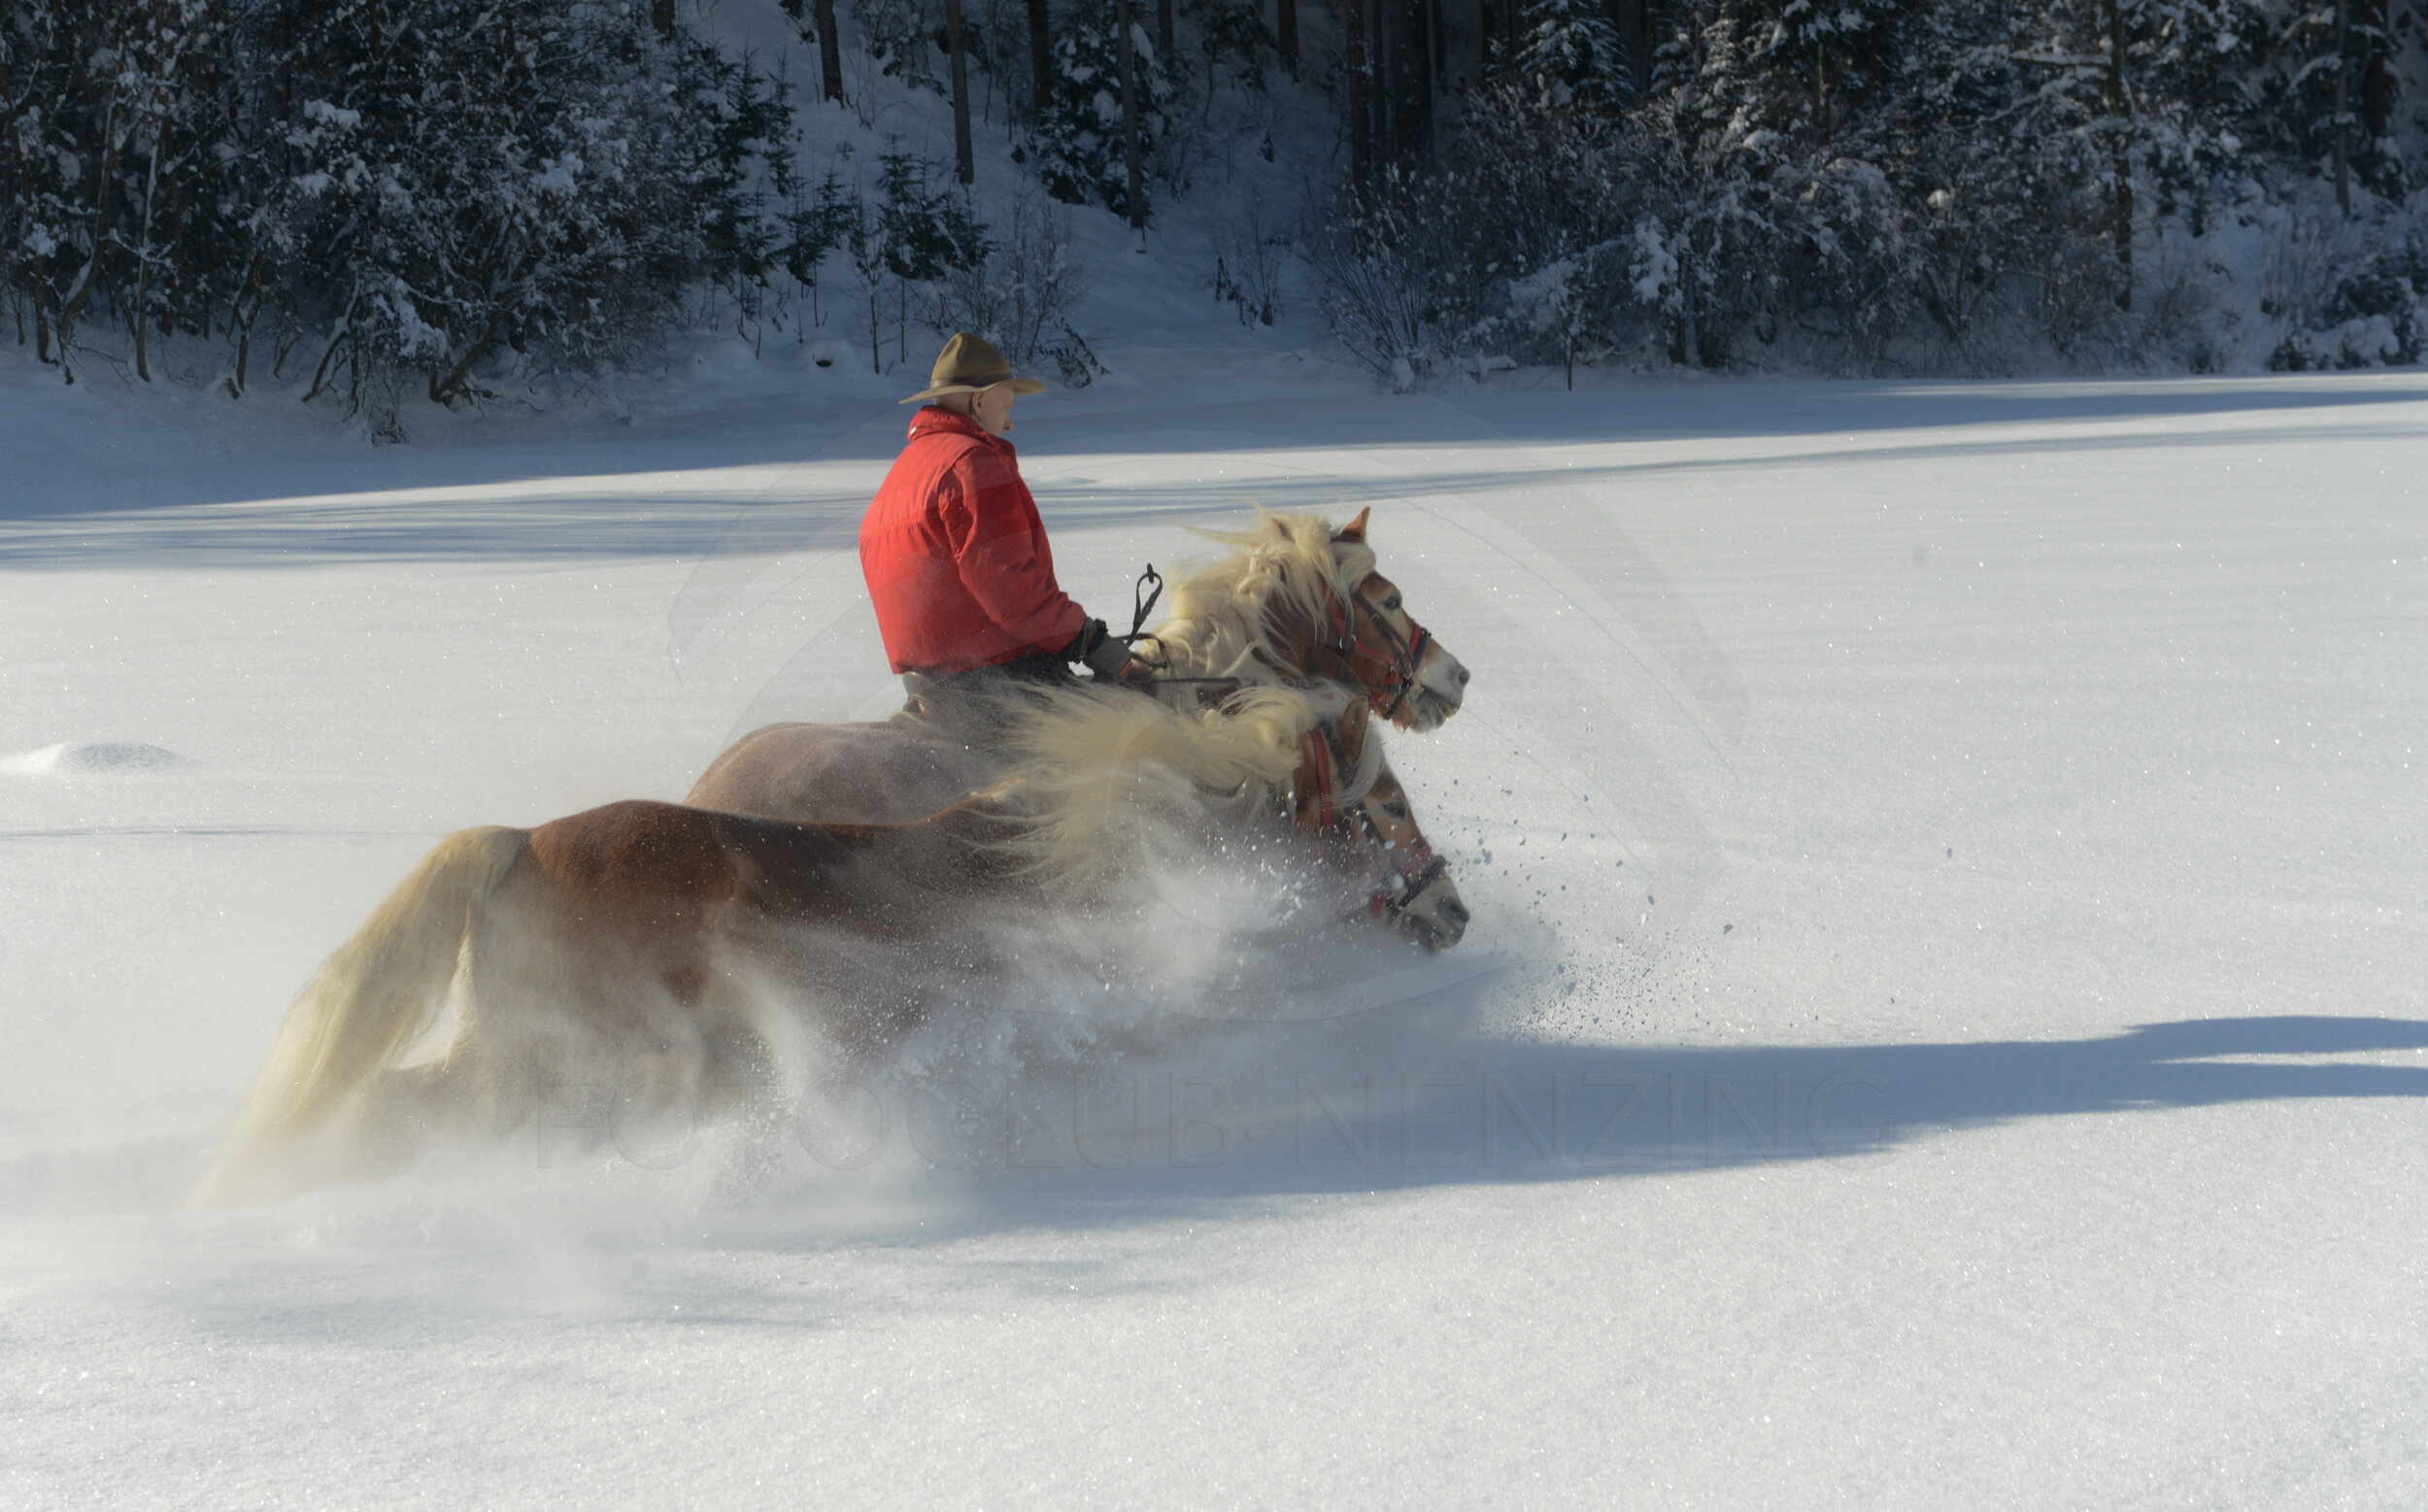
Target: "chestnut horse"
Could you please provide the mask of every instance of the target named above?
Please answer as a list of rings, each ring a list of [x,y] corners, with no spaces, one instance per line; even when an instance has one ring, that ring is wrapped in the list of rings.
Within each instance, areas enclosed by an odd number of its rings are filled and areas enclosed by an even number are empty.
[[[698,1107],[711,1090],[764,1080],[781,1037],[806,1029],[847,1055],[878,1051],[923,1020],[939,975],[978,988],[998,971],[989,930],[968,928],[974,902],[992,919],[1026,906],[1046,913],[1119,882],[1139,810],[1179,788],[1234,794],[1232,802],[1327,839],[1336,865],[1362,871],[1377,913],[1401,908],[1428,853],[1393,786],[1376,787],[1380,745],[1367,739],[1366,705],[1334,690],[1245,689],[1218,711],[1173,711],[1130,695],[1075,689],[1055,693],[1029,722],[1024,762],[993,789],[910,823],[792,822],[653,802],[618,802],[527,829],[467,829],[444,840],[323,965],[290,1010],[199,1202],[246,1200],[398,1160],[440,1130],[494,1134],[528,1117],[551,1087],[646,1085]]]
[[[1198,532],[1232,549],[1230,555],[1175,581],[1170,612],[1134,649],[1153,675],[1146,687],[1178,708],[1242,687],[1331,682],[1355,689],[1374,713],[1410,731],[1431,731],[1458,711],[1469,674],[1405,609],[1400,589],[1381,574],[1366,535],[1370,511],[1336,531],[1322,517],[1264,512],[1244,530]],[[963,742],[933,723],[904,715],[879,723],[779,723],[749,732],[717,758],[686,796],[695,806],[795,821],[899,821],[932,813],[1001,779],[1013,757]],[[1388,918],[1431,951],[1457,943],[1470,918],[1443,865],[1430,854]]]

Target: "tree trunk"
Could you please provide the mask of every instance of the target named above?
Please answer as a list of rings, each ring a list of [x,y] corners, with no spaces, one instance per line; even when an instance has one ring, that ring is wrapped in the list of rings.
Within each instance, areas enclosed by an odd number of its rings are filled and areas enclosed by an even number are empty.
[[[1681,357],[1687,367],[1699,369],[1703,366],[1700,327],[1697,312],[1693,271],[1689,253],[1678,257],[1678,272],[1680,298]]]
[[[961,0],[945,0],[958,181],[965,186],[974,184],[974,160],[968,93],[967,59]]]
[[[259,312],[259,306],[256,302],[253,316],[243,317],[241,325],[237,325],[239,306],[231,304],[231,325],[235,327],[238,339],[232,380],[229,386],[230,397],[242,398],[247,388],[252,326]]]
[[[153,142],[147,173],[144,207],[136,243],[138,262],[138,280],[132,315],[136,366],[139,378],[149,384],[152,380],[148,363],[149,289],[152,261],[151,244],[151,233],[158,188],[165,120],[154,122]]]
[[[111,235],[116,197],[108,192],[110,169],[124,147],[132,128],[123,121],[118,105],[114,102],[105,115],[100,148],[91,172],[90,201],[95,208],[91,252],[53,310],[52,327],[58,337],[60,360],[65,364],[74,322],[79,319],[97,283],[101,259]]]
[[[1397,160],[1394,108],[1397,102],[1397,50],[1394,27],[1397,10],[1403,0],[1366,0],[1366,8],[1370,18],[1368,86],[1376,168],[1387,166]]]
[[[1613,0],[1613,21],[1618,31],[1632,87],[1639,93],[1649,87],[1652,60],[1651,0]]]
[[[1430,0],[1386,0],[1392,12],[1390,61],[1393,156],[1399,161],[1413,162],[1429,155],[1432,144],[1433,79]]]
[[[2123,281],[2115,299],[2119,309],[2128,312],[2132,309],[2134,199],[2131,178],[2132,160],[2129,126],[2133,118],[2133,107],[2125,72],[2126,42],[2122,0],[2108,0],[2110,54],[2104,92],[2113,124],[2111,170],[2114,180],[2114,216],[2112,238]]]
[[[2349,0],[2336,0],[2336,35],[2337,68],[2334,92],[2333,150],[2337,196],[2341,214],[2348,217],[2351,211],[2348,176],[2348,88],[2350,74],[2348,40]]]
[[[1370,98],[1372,92],[1371,60],[1368,39],[1367,0],[1345,0],[1344,26],[1351,155],[1353,178],[1362,185],[1371,182],[1374,171],[1375,147]]]
[[[1031,110],[1033,118],[1042,118],[1051,111],[1056,91],[1051,37],[1049,0],[1028,0],[1027,7],[1032,73]]]
[[[1276,0],[1277,43],[1280,60],[1285,71],[1294,80],[1299,76],[1299,47],[1298,0]]]
[[[816,0],[816,23],[819,32],[822,78],[825,99],[840,102],[844,97],[835,0]]]
[[[672,38],[675,28],[675,0],[652,0],[651,18],[656,29],[662,38]]]
[[[2361,81],[2361,115],[2363,128],[2372,147],[2390,133],[2393,86],[2388,60],[2392,42],[2388,32],[2388,0],[2365,0],[2369,38]]]
[[[1135,65],[1130,0],[1117,0],[1116,15],[1121,74],[1121,103],[1124,124],[1129,219],[1133,230],[1144,231],[1145,218]]]
[[[1174,0],[1157,0],[1157,42],[1159,66],[1169,67],[1174,54],[1175,43],[1175,24]]]

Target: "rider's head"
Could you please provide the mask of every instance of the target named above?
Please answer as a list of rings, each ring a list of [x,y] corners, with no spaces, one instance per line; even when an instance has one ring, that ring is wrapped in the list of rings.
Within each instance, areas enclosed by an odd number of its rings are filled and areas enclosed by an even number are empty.
[[[1008,381],[981,390],[944,395],[935,401],[939,406],[973,419],[985,429],[995,436],[1005,436],[1013,427],[1011,413],[1018,389]]]
[[[1015,396],[1039,392],[1046,386],[1035,380],[1015,377],[1010,363],[1000,351],[973,333],[958,332],[946,345],[935,363],[929,387],[902,402],[928,402],[972,419],[992,434],[1001,436],[1011,429],[1010,414]]]

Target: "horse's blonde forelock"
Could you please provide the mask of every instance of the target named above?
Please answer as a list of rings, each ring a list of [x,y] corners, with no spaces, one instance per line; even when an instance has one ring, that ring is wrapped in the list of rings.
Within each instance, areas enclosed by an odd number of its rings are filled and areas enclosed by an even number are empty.
[[[1345,600],[1376,567],[1375,554],[1362,542],[1338,540],[1332,521],[1311,513],[1276,513],[1259,507],[1255,521],[1242,530],[1192,529],[1195,533],[1231,549],[1230,555],[1191,570],[1172,583],[1169,613],[1152,633],[1176,673],[1262,682],[1278,675],[1267,627],[1268,611],[1277,608],[1318,617],[1331,599]]]

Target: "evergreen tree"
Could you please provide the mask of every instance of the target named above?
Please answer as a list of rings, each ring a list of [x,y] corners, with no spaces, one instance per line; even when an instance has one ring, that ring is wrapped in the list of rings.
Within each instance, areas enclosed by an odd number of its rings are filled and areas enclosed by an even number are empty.
[[[1120,42],[1108,4],[1099,11],[1067,18],[1054,49],[1058,83],[1049,106],[1030,128],[1028,152],[1046,190],[1057,199],[1071,204],[1100,204],[1118,215],[1136,219],[1130,200],[1123,112]],[[1178,91],[1167,60],[1147,45],[1137,52],[1133,74],[1141,156],[1151,156],[1170,124],[1166,114]],[[1142,29],[1133,22],[1131,42],[1138,48]]]
[[[1537,0],[1527,12],[1527,28],[1507,66],[1544,110],[1557,110],[1569,107],[1598,112],[1611,112],[1636,90],[1624,45],[1602,0]]]

